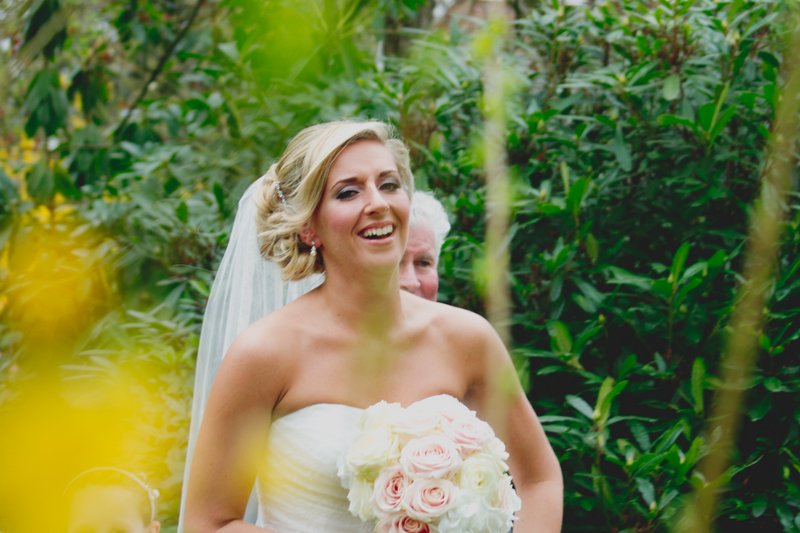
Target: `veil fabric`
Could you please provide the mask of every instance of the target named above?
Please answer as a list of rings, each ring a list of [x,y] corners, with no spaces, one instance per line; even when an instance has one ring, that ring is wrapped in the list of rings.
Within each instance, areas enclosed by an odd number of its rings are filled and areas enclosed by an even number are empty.
[[[266,174],[249,186],[240,200],[227,247],[214,280],[203,319],[197,357],[190,426],[180,508],[178,533],[183,533],[186,494],[189,473],[196,441],[210,390],[222,359],[235,338],[248,326],[260,318],[282,307],[320,284],[325,277],[319,273],[299,281],[284,281],[279,267],[274,263],[266,260],[260,255],[256,225],[256,214],[255,195],[261,191]]]

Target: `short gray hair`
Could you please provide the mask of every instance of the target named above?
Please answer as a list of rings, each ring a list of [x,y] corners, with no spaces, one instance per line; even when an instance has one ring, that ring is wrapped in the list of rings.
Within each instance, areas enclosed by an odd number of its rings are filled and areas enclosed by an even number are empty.
[[[415,191],[413,194],[411,211],[410,216],[409,227],[413,227],[421,224],[425,224],[429,225],[433,232],[437,260],[438,259],[443,243],[451,227],[447,214],[441,202],[434,197],[432,193],[425,191]]]

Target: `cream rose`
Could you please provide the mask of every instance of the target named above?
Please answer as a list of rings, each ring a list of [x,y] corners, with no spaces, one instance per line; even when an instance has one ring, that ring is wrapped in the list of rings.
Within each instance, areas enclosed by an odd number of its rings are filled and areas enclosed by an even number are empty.
[[[446,394],[439,394],[416,402],[409,407],[409,409],[418,409],[423,411],[436,413],[448,420],[452,420],[462,417],[476,414],[454,397]]]
[[[471,491],[484,497],[489,501],[493,503],[497,502],[499,498],[499,483],[504,478],[505,464],[494,456],[484,453],[476,453],[465,459],[458,474],[458,486],[463,490]]]
[[[360,479],[356,479],[351,483],[348,495],[349,504],[348,509],[350,513],[364,521],[373,520],[376,516],[372,504],[371,498],[373,490],[372,484],[366,481]]]
[[[455,502],[457,489],[453,483],[445,479],[419,479],[411,483],[406,489],[404,507],[410,517],[425,522],[429,522],[447,512]]]
[[[419,521],[406,515],[393,515],[379,521],[374,531],[382,533],[431,533],[431,528],[427,523]]]
[[[384,468],[374,482],[374,488],[372,496],[372,501],[379,512],[386,516],[400,511],[406,489],[410,481],[399,467]]]
[[[462,462],[457,447],[447,438],[440,435],[433,435],[412,439],[402,449],[399,462],[404,472],[411,478],[445,478],[451,474],[460,467]]]
[[[387,429],[374,429],[361,432],[349,450],[345,458],[344,468],[339,471],[345,474],[350,473],[373,481],[382,467],[388,463],[396,461],[399,455],[399,443],[396,435]]]
[[[441,518],[438,525],[437,533],[504,533],[509,530],[511,523],[509,514],[495,508],[490,507],[485,500],[476,495],[462,492],[459,497],[458,504],[454,506],[445,514]]]
[[[365,410],[360,419],[359,424],[360,429],[365,430],[370,430],[381,429],[392,430],[398,421],[402,419],[404,415],[403,408],[397,403],[389,403],[382,401],[371,406]]]
[[[513,519],[513,515],[521,509],[521,500],[514,489],[511,482],[511,477],[505,474],[499,485],[499,498],[498,505],[500,509],[507,513],[512,515],[512,521]]]
[[[506,450],[505,445],[498,437],[494,437],[486,444],[485,451],[490,454],[497,457],[503,461],[507,460],[509,456]]]

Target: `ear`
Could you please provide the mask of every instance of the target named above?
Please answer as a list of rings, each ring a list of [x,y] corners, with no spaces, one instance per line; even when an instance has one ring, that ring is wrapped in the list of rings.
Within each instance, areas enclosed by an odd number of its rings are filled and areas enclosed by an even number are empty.
[[[317,241],[317,237],[316,233],[313,228],[309,224],[301,230],[300,234],[300,238],[303,243],[310,246]]]

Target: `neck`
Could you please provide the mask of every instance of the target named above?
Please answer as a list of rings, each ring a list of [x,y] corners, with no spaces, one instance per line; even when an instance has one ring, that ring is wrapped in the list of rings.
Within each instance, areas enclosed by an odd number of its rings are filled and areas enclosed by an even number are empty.
[[[326,307],[340,320],[357,328],[362,328],[372,336],[383,336],[394,326],[401,317],[401,302],[399,280],[399,269],[379,271],[373,270],[347,273],[337,269],[328,269],[321,293],[326,302]]]

